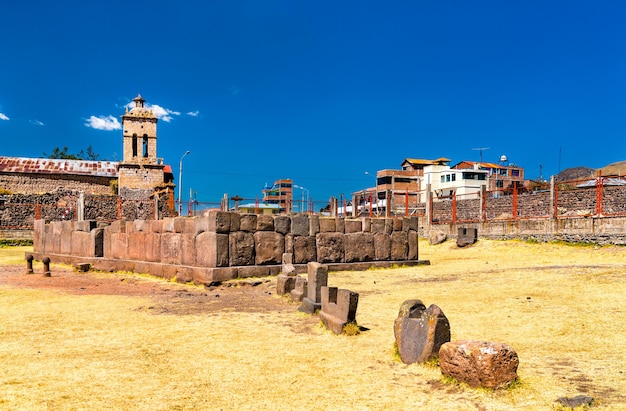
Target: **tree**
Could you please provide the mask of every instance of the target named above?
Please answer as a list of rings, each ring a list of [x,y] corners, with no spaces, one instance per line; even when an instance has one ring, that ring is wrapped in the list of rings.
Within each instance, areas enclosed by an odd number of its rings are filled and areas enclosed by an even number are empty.
[[[43,156],[47,158],[54,159],[88,160],[97,161],[100,156],[94,152],[92,147],[93,146],[89,145],[86,150],[86,156],[84,151],[82,149],[79,153],[75,154],[68,153],[68,147],[66,146],[62,149],[56,146],[50,154],[44,152]]]

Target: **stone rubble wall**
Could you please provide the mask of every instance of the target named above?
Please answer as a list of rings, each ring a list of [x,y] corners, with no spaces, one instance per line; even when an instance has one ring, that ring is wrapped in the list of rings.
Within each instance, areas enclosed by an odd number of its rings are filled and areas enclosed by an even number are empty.
[[[35,220],[34,251],[38,256],[50,255],[53,260],[76,262],[82,259],[89,259],[101,269],[137,271],[186,282],[208,283],[239,277],[276,275],[280,272],[283,253],[292,253],[294,266],[301,271],[306,269],[306,264],[312,261],[327,264],[338,269],[365,269],[377,263],[394,264],[416,264],[418,260],[418,217],[362,219],[327,218],[311,215],[280,216],[245,214],[213,210],[205,217],[179,217],[160,220],[117,220],[104,227],[93,221],[54,221],[47,224],[44,220]]]
[[[116,178],[109,177],[74,175],[38,175],[34,178],[32,175],[20,174],[0,174],[0,187],[13,193],[48,193],[59,190],[73,190],[96,194],[111,194],[112,190],[110,182]]]

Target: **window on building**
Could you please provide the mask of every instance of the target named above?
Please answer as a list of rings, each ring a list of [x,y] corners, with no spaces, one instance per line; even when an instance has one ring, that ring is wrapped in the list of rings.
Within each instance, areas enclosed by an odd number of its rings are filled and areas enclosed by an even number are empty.
[[[138,153],[138,147],[137,134],[133,134],[132,139],[132,157],[137,157]]]
[[[392,179],[391,176],[387,176],[383,177],[379,177],[377,180],[377,185],[391,184],[392,183]]]
[[[503,188],[504,186],[504,181],[502,180],[496,180],[496,187],[499,188]]]
[[[451,181],[454,181],[452,182],[456,181],[456,174],[452,174],[451,177]]]
[[[143,157],[146,158],[148,157],[148,139],[147,135],[144,134],[142,143],[143,147]]]
[[[520,177],[520,170],[518,169],[512,169],[511,172],[511,176],[514,177]]]
[[[441,183],[444,183],[445,181],[445,175],[441,175]]]

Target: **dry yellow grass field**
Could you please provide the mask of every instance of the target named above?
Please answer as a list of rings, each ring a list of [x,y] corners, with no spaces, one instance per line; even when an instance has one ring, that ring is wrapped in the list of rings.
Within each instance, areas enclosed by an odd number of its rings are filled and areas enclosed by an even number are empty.
[[[329,284],[360,293],[357,322],[368,330],[356,336],[337,336],[323,329],[316,319],[298,312],[296,304],[279,311],[246,312],[227,308],[185,315],[161,314],[146,308],[153,304],[149,296],[83,295],[0,284],[0,409],[13,410],[261,410],[321,409],[344,410],[554,410],[557,397],[585,394],[596,398],[592,410],[626,410],[626,319],[624,312],[626,269],[626,248],[479,240],[474,246],[460,249],[450,241],[434,247],[420,240],[420,258],[431,260],[431,266],[330,273]],[[394,354],[393,322],[403,301],[416,298],[441,307],[451,323],[452,339],[472,339],[505,342],[519,353],[519,383],[506,390],[491,392],[444,381],[437,366],[403,365]],[[0,249],[0,265],[23,264],[24,248]],[[289,304],[284,298],[270,295],[280,303]]]

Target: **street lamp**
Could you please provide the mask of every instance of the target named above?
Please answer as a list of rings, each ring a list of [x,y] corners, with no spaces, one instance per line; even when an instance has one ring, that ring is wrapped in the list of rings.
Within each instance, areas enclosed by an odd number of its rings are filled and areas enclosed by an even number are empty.
[[[304,211],[304,191],[306,191],[306,198],[307,202],[306,207],[306,212],[308,212],[309,191],[309,190],[301,186],[295,185],[292,186],[295,188],[297,188],[303,190],[302,193],[302,204],[301,208],[303,213]]]
[[[183,165],[183,161],[184,157],[191,153],[188,149],[182,156],[179,163],[179,185],[178,212],[179,216],[182,215],[182,179]]]

